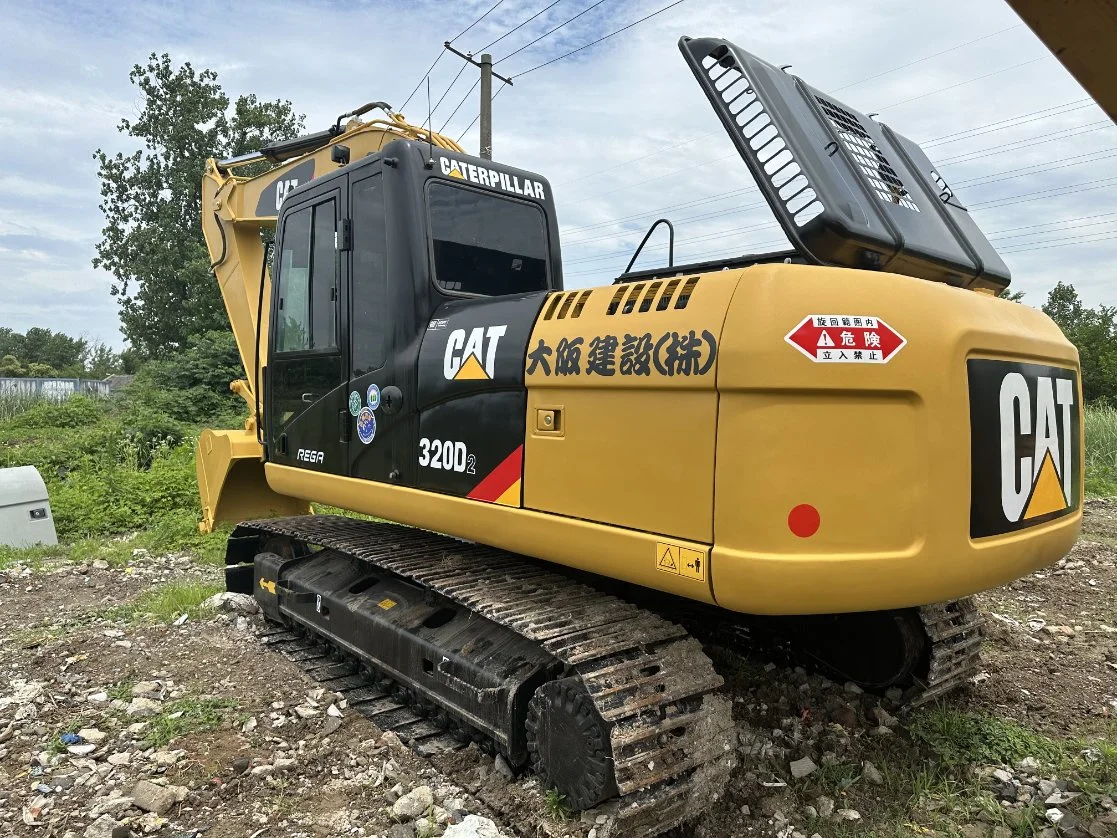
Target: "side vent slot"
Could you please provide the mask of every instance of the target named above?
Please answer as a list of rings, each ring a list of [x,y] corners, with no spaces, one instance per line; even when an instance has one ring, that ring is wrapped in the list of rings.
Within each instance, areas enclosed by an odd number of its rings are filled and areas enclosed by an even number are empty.
[[[574,307],[572,315],[573,318],[578,318],[582,311],[591,294],[591,291],[587,289],[579,295]]]
[[[658,281],[653,281],[649,286],[640,303],[639,312],[644,313],[650,310],[656,294],[661,287],[662,283]]]
[[[669,281],[666,285],[656,305],[656,311],[663,311],[668,309],[672,298],[681,281],[677,278]]]
[[[701,64],[711,84],[733,119],[735,129],[743,141],[737,148],[753,157],[777,191],[795,225],[800,227],[824,211],[824,207],[779,131],[756,94],[751,82],[745,74],[728,48],[722,45],[701,60]]]
[[[694,289],[698,282],[698,277],[692,277],[687,279],[680,292],[673,307],[677,310],[685,309],[690,301]]]
[[[624,303],[621,314],[630,314],[635,308],[637,300],[645,287],[642,282],[631,287],[630,292]]]
[[[561,307],[558,312],[557,319],[565,319],[574,299],[574,294],[565,294]]]
[[[551,320],[563,296],[561,293],[551,295],[544,314],[544,320]]]
[[[611,316],[616,314],[620,306],[621,301],[629,289],[622,285],[617,288],[609,305],[606,314]]]

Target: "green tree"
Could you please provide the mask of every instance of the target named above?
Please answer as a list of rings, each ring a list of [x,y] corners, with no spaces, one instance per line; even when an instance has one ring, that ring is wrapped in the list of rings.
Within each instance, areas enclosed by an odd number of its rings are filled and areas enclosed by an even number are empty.
[[[1110,401],[1117,401],[1117,308],[1105,306],[1090,309],[1083,304],[1076,290],[1070,284],[1059,283],[1050,292],[1047,301],[1042,308],[1059,326],[1068,339],[1078,347],[1082,372],[1083,397],[1088,402],[1102,399]]]
[[[84,360],[86,374],[91,378],[102,379],[120,370],[122,365],[120,356],[104,343],[98,341],[89,348]]]
[[[12,354],[3,354],[0,358],[0,377],[24,377],[28,374],[16,356]]]
[[[280,139],[292,138],[303,128],[304,117],[295,114],[289,101],[259,101],[255,95],[241,95],[232,106],[212,70],[197,71],[189,62],[175,67],[169,55],[151,54],[146,65],[135,65],[129,76],[141,95],[137,118],[121,120],[118,130],[143,144],[132,153],[111,155],[99,149],[94,155],[99,165],[104,226],[93,264],[113,274],[112,295],[119,297],[122,331],[136,350],[147,357],[185,347],[190,335],[229,328],[217,285],[212,278],[200,224],[200,183],[206,158],[243,154]]]

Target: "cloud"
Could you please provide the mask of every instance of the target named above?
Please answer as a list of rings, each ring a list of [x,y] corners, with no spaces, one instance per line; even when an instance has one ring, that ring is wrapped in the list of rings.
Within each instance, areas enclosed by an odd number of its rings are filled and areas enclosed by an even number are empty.
[[[864,0],[842,5],[825,0],[693,0],[549,66],[534,68],[666,5],[665,0],[609,0],[504,62],[499,60],[591,5],[590,0],[565,0],[489,48],[500,71],[515,78],[494,103],[496,157],[548,177],[558,204],[566,278],[570,288],[610,282],[623,267],[650,223],[662,214],[677,221],[676,259],[707,258],[778,246],[783,236],[675,47],[680,35],[726,37],[865,112],[877,111],[898,132],[924,143],[981,227],[997,240],[1029,302],[1039,304],[1055,281],[1073,281],[1089,303],[1117,304],[1117,179],[1117,131],[1078,86],[1005,4],[951,0],[926,5]],[[134,145],[115,128],[140,105],[127,73],[153,51],[217,70],[228,93],[290,99],[315,131],[364,100],[384,99],[400,107],[448,38],[454,37],[493,4],[488,0],[349,3],[342,9],[328,0],[243,0],[237,11],[251,27],[212,27],[229,8],[218,1],[100,4],[84,0],[48,0],[7,10],[0,45],[0,129],[6,156],[0,183],[0,238],[0,265],[4,321],[56,327],[79,299],[84,330],[120,345],[108,278],[89,266],[102,223],[92,150],[127,151]],[[475,151],[476,70],[445,54],[431,73],[432,99],[449,90],[432,123],[440,128],[464,99],[445,131]],[[507,0],[454,44],[476,52],[546,5],[544,0]],[[668,250],[656,234],[638,265],[662,264]],[[404,112],[421,122],[428,104],[422,86]],[[21,280],[17,315],[7,303],[16,271]]]

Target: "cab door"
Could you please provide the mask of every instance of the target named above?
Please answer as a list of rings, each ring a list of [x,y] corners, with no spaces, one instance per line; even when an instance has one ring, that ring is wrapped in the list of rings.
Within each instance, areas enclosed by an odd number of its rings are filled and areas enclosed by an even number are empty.
[[[342,332],[343,292],[343,261],[340,257],[338,229],[345,191],[340,188],[308,197],[304,204],[284,213],[277,245],[276,274],[272,310],[267,394],[269,459],[275,463],[345,475],[347,469],[349,428],[346,401],[349,365]]]
[[[350,253],[349,334],[351,365],[347,407],[352,428],[349,458],[349,474],[354,477],[401,485],[414,485],[413,435],[416,422],[414,395],[414,286],[409,272],[389,260],[386,179],[380,162],[361,167],[350,181],[349,192],[352,244]]]

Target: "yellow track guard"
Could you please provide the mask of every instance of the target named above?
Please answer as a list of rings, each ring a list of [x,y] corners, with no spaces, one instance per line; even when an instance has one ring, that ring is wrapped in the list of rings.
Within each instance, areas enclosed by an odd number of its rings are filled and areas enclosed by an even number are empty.
[[[254,430],[207,430],[202,431],[196,450],[196,472],[202,506],[202,520],[199,524],[200,532],[212,532],[216,524],[223,521],[238,522],[251,519],[310,514],[310,505],[305,501],[275,493],[267,484],[262,457],[262,448],[256,438]]]

